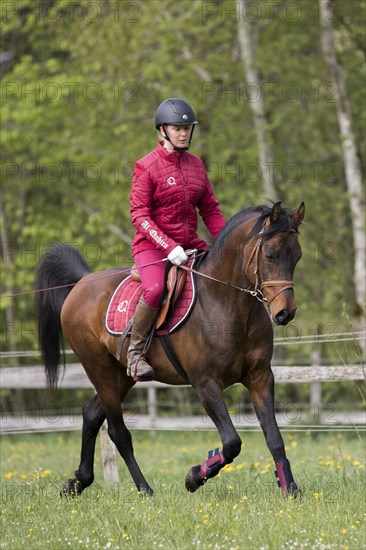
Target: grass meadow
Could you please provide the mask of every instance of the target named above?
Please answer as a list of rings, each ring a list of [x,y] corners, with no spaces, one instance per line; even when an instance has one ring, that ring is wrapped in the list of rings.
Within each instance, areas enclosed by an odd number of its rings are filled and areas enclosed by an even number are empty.
[[[121,459],[119,459],[120,484],[107,484],[103,480],[99,442],[96,454],[95,483],[76,499],[59,498],[59,490],[62,482],[73,474],[79,460],[80,432],[46,434],[2,436],[0,440],[1,450],[1,528],[0,547],[10,549],[20,548],[61,550],[70,548],[137,549],[216,549],[366,549],[365,462],[364,433],[283,433],[295,478],[303,491],[302,499],[284,499],[277,487],[273,472],[273,463],[261,434],[240,432],[243,443],[242,452],[236,460],[196,493],[190,494],[184,489],[184,477],[191,466],[202,462],[207,456],[207,451],[220,445],[216,432],[152,432],[134,431],[134,450],[144,474],[156,493],[153,498],[142,498],[136,490]]]

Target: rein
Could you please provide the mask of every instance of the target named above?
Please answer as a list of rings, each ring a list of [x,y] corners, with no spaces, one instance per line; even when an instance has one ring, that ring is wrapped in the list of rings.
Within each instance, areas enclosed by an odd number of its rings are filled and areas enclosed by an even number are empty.
[[[265,231],[267,225],[268,219],[266,219],[261,230],[258,235],[257,240],[246,267],[246,271],[254,260],[255,265],[254,270],[255,279],[254,290],[237,286],[227,281],[223,281],[209,275],[200,272],[184,265],[177,266],[186,271],[196,274],[200,276],[249,294],[261,302],[267,302],[269,306],[275,298],[284,291],[288,289],[293,289],[294,283],[292,280],[267,280],[260,283],[259,270],[259,255],[263,240],[263,234]],[[280,287],[276,293],[269,299],[264,296],[263,289],[267,287]]]
[[[244,288],[234,285],[230,282],[221,280],[206,274],[200,272],[192,268],[190,268],[184,265],[178,265],[179,268],[192,273],[196,274],[200,276],[208,279],[225,285],[240,291],[248,293],[257,298],[261,302],[267,301],[260,289],[252,290],[249,288]]]

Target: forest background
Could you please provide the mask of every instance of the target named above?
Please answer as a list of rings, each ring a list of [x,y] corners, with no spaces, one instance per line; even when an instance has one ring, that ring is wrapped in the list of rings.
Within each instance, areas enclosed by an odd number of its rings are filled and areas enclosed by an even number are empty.
[[[363,351],[358,342],[321,343],[321,334],[340,335],[362,329],[364,317],[364,200],[360,173],[365,172],[365,42],[366,4],[364,0],[181,0],[131,0],[1,0],[1,192],[2,298],[0,303],[2,350],[36,350],[37,342],[32,293],[9,297],[32,289],[35,267],[53,242],[69,242],[80,250],[93,270],[132,264],[130,246],[134,232],[129,218],[129,198],[134,162],[155,147],[154,113],[160,102],[167,97],[182,97],[191,103],[201,124],[195,131],[191,150],[203,159],[226,219],[245,207],[280,199],[286,207],[297,208],[303,200],[306,205],[306,222],[301,228],[302,259],[295,273],[298,313],[292,325],[276,329],[276,336],[285,340],[309,336],[312,343],[301,346],[281,345],[276,350],[278,361],[307,362],[313,349],[320,349],[323,361],[350,364],[359,361]]]

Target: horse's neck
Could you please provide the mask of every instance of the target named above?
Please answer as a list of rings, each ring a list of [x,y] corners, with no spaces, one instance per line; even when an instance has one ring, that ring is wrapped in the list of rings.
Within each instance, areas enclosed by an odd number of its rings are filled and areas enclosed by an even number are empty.
[[[202,266],[205,273],[218,279],[240,287],[247,287],[251,284],[247,276],[245,267],[249,259],[249,250],[247,246],[247,239],[249,231],[244,233],[242,227],[238,226],[227,238],[220,248],[211,250],[208,255],[206,260]]]

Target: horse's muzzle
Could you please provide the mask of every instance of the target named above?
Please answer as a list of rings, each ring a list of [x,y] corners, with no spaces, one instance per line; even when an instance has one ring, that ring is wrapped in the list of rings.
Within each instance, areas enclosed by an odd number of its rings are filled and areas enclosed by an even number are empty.
[[[292,310],[291,311],[285,308],[280,311],[272,318],[275,324],[278,325],[286,325],[291,321],[292,321],[295,316],[296,312],[296,308]]]

